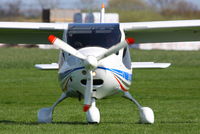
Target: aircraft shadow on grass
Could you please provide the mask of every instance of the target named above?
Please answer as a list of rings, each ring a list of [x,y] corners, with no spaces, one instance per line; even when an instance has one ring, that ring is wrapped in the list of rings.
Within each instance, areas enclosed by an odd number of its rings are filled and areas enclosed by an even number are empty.
[[[45,123],[31,122],[22,122],[18,121],[4,120],[0,120],[0,124],[13,125],[38,125],[45,124]],[[50,124],[59,124],[74,125],[86,125],[89,123],[83,122],[53,122]]]
[[[30,122],[22,122],[18,121],[4,120],[0,120],[0,124],[13,125],[39,125],[44,124],[46,123]],[[189,124],[198,123],[200,122],[194,121],[160,121],[162,122],[158,122],[158,124]],[[69,125],[89,125],[89,123],[85,122],[53,122],[50,124],[66,125],[64,124]],[[104,124],[142,124],[139,122],[128,122],[130,123],[126,122],[101,122]]]
[[[44,124],[46,123],[31,122],[22,122],[18,121],[4,120],[0,120],[0,124],[13,125],[37,125]],[[80,122],[63,122],[59,121],[61,122],[53,122],[50,124],[56,124],[60,125],[58,124],[63,125],[63,124],[70,125],[81,125],[96,124],[94,123]],[[133,123],[135,122],[101,122],[104,124],[142,124],[138,122]]]

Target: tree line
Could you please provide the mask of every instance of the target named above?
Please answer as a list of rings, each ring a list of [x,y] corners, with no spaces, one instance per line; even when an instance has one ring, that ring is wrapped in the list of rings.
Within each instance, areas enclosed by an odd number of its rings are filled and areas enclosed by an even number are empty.
[[[134,16],[138,16],[138,13],[140,17],[143,17],[144,20],[145,18],[148,20],[149,19],[150,20],[158,19],[158,20],[168,20],[168,19],[197,19],[200,18],[200,10],[198,6],[190,2],[185,0],[126,0],[126,1],[122,1],[122,0],[110,0],[109,4],[110,8],[112,11],[117,11],[122,14],[122,17],[124,20],[127,20],[128,18],[132,18],[132,17],[135,18],[137,22],[137,19],[140,20],[137,17],[134,17]],[[129,14],[129,17],[128,17],[128,15],[125,15],[125,14]],[[131,17],[131,15],[135,15]],[[123,16],[125,16],[125,18]]]
[[[121,22],[122,21],[138,21],[159,20],[180,19],[196,19],[200,18],[200,10],[198,6],[192,3],[185,0],[124,0],[126,1],[120,0],[108,0],[107,7],[108,7],[106,11],[109,12],[115,12],[119,13]],[[37,17],[41,16],[41,11],[34,10],[33,8],[27,11],[22,11],[21,9],[22,5],[22,1],[20,0],[14,0],[13,2],[9,1],[3,5],[1,3],[0,6],[0,18],[8,17],[25,16],[33,17]],[[99,7],[100,7],[99,2],[98,0],[80,0],[77,4],[77,8],[81,8],[85,11],[98,11]],[[58,8],[60,3],[59,4],[59,0],[37,0],[41,8]]]

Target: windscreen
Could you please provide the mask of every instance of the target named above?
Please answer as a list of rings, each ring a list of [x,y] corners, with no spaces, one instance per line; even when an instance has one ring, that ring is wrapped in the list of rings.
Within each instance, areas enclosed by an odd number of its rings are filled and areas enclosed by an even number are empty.
[[[114,45],[115,45],[121,41],[121,33],[119,28],[119,24],[70,24],[69,27],[67,34],[67,43],[77,49],[79,49],[85,47],[101,47],[108,48]]]

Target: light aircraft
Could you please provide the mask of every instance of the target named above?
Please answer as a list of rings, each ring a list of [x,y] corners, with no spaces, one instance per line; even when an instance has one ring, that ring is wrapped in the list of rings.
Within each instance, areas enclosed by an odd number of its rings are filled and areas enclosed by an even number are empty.
[[[0,43],[7,43],[42,44],[47,44],[51,43],[61,49],[58,63],[48,64],[42,64],[36,65],[37,68],[46,69],[59,69],[58,71],[59,79],[63,93],[59,99],[49,108],[43,108],[38,111],[38,121],[44,123],[48,123],[52,122],[52,117],[54,109],[60,102],[69,97],[85,98],[84,99],[83,111],[86,112],[86,118],[89,123],[100,123],[100,114],[99,110],[96,106],[96,99],[102,99],[117,93],[121,93],[128,99],[135,103],[139,110],[140,120],[141,123],[145,123],[154,124],[154,114],[152,109],[148,107],[144,107],[139,103],[133,97],[129,92],[129,88],[132,80],[132,68],[157,68],[155,67],[165,68],[169,66],[169,63],[156,63],[152,62],[138,63],[131,63],[129,48],[128,44],[139,43],[171,42],[186,41],[200,41],[200,20],[166,21],[144,22],[118,23],[104,23],[104,15],[105,11],[104,6],[102,6],[101,13],[101,21],[99,24],[53,23],[39,23],[17,22],[0,22]],[[133,38],[127,38],[125,37],[135,37]],[[48,37],[49,42],[47,40]]]

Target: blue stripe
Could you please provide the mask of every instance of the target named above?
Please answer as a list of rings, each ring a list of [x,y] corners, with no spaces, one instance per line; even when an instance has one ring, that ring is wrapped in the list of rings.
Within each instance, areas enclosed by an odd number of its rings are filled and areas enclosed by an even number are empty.
[[[63,79],[70,74],[75,71],[80,70],[85,68],[83,67],[79,67],[77,68],[71,69],[64,72],[59,75],[59,79],[62,80]]]
[[[97,67],[100,69],[107,70],[112,72],[120,76],[129,81],[132,81],[132,74],[130,74],[126,72],[120,70],[107,68],[103,67]]]
[[[96,67],[99,69],[107,70],[113,72],[115,74],[120,76],[125,79],[129,81],[132,81],[132,74],[130,74],[126,72],[116,69],[112,69],[103,67]],[[59,79],[62,80],[63,79],[70,74],[75,71],[80,70],[85,68],[83,67],[79,67],[77,68],[71,69],[64,72],[59,75]]]

